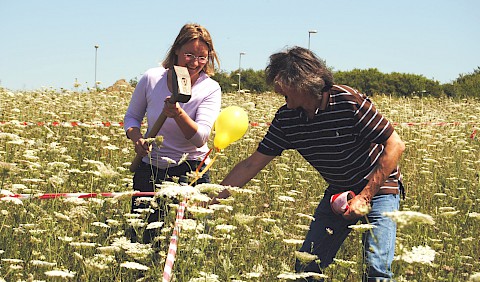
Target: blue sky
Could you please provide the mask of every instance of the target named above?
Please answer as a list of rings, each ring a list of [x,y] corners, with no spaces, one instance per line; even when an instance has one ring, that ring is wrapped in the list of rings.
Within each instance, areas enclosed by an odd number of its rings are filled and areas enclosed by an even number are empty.
[[[0,0],[0,86],[13,90],[24,90],[48,87],[72,89],[76,78],[83,88],[95,85],[95,53],[97,53],[97,79],[103,87],[108,87],[121,78],[128,80],[138,77],[149,68],[157,66],[162,60],[183,24],[194,22],[204,25],[210,32],[221,61],[221,69],[228,72],[238,69],[240,52],[245,52],[241,59],[241,68],[265,69],[269,55],[291,45],[308,46],[309,30],[318,30],[310,38],[310,48],[336,70],[346,71],[356,68],[364,69],[374,67],[385,73],[398,72],[418,74],[445,83],[451,82],[461,74],[470,73],[480,65],[480,0],[458,0],[454,1],[438,0],[350,0],[325,1],[321,0],[254,0],[232,1],[223,0],[185,1],[56,0],[43,1],[31,0]]]

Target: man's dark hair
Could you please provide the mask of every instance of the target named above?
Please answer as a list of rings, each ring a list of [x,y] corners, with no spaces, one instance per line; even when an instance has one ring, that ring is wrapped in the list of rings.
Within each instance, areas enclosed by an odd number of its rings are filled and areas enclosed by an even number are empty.
[[[276,53],[270,56],[270,62],[265,71],[267,84],[272,85],[286,86],[291,87],[306,93],[310,93],[314,95],[321,95],[321,93],[330,89],[334,84],[332,72],[328,69],[324,61],[316,56],[314,53],[307,49],[296,46],[284,51]]]

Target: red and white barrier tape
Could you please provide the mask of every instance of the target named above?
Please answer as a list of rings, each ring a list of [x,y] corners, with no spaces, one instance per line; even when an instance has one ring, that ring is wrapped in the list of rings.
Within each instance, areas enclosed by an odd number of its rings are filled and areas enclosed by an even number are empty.
[[[11,124],[25,126],[31,126],[35,125],[39,126],[68,127],[75,127],[79,126],[84,127],[123,127],[124,123],[122,122],[98,121],[94,121],[86,123],[82,122],[60,122],[56,121],[50,122],[33,122],[7,121],[0,121],[0,125]],[[475,125],[479,122],[391,122],[395,126],[454,126],[471,125]],[[261,123],[252,121],[249,126],[256,127],[266,127],[270,126],[271,122],[263,122]]]
[[[393,122],[392,124],[395,126],[454,126],[471,125],[475,125],[479,123],[475,122]]]
[[[34,126],[32,125],[41,126],[66,127],[75,127],[79,126],[84,127],[109,127],[114,126],[119,127],[123,127],[123,122],[112,122],[106,121],[108,122],[100,121],[93,121],[88,123],[80,122],[60,122],[56,121],[50,122],[27,122],[11,121],[5,122],[7,121],[1,121],[0,124],[2,125],[9,124],[25,126]]]
[[[4,195],[0,194],[0,200],[4,198],[15,198],[23,200],[30,199],[44,199],[67,198],[86,198],[105,197],[109,197],[132,196],[155,196],[158,192],[107,192],[105,193],[54,193],[32,194],[18,194]]]
[[[177,212],[175,224],[172,235],[170,239],[170,243],[168,252],[165,264],[163,276],[163,282],[170,282],[172,276],[172,272],[176,254],[178,243],[178,239],[180,231],[181,226],[180,224],[183,219],[186,207],[187,199],[181,202]]]

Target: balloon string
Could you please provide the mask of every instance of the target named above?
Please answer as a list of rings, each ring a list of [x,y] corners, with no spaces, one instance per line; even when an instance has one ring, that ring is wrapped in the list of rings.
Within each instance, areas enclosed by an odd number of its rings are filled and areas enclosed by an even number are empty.
[[[216,159],[217,155],[215,155],[207,166],[200,172],[200,170],[204,163],[206,159],[210,154],[212,151],[212,149],[211,148],[205,157],[199,165],[196,170],[195,174],[195,178],[191,181],[189,185],[191,186],[192,185],[201,177],[202,177],[205,172],[210,168]]]
[[[212,152],[213,148],[211,148],[201,162],[197,167],[196,170],[196,175],[198,175],[198,172],[199,174],[201,168],[210,154]]]

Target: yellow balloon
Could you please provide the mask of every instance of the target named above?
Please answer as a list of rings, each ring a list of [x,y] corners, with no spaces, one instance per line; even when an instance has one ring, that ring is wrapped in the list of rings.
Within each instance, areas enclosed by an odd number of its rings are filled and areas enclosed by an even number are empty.
[[[248,128],[248,115],[243,108],[236,106],[231,106],[223,109],[220,113],[214,125],[215,129],[215,133],[214,144],[215,148],[220,150],[225,148],[232,143],[240,139],[246,132]]]
[[[220,150],[226,148],[231,142],[229,136],[225,134],[216,134],[214,140],[214,144],[215,148]]]

